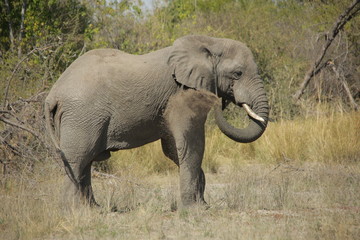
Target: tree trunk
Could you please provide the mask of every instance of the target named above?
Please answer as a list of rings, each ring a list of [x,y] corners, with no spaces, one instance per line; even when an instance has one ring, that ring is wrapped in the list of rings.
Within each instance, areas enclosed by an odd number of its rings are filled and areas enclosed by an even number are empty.
[[[9,2],[10,1],[6,0],[5,1],[6,12],[8,17],[9,33],[10,43],[10,47],[11,51],[13,50],[14,46],[14,38],[12,22],[11,15],[11,11],[10,7]]]
[[[21,15],[21,19],[20,30],[18,38],[18,57],[20,58],[22,55],[22,42],[21,44],[24,34],[24,27],[25,16],[27,5],[27,0],[23,0],[22,5]]]

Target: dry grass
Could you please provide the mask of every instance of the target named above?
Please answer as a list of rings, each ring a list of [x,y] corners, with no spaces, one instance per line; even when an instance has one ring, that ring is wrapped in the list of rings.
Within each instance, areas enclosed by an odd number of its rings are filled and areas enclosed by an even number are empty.
[[[0,184],[0,239],[210,239],[357,239],[360,235],[360,178],[359,113],[349,115],[333,115],[304,120],[272,122],[264,137],[252,144],[236,144],[222,136],[219,132],[208,127],[207,148],[204,165],[207,176],[206,198],[211,207],[206,210],[196,207],[186,210],[172,211],[178,197],[178,177],[175,165],[163,157],[159,143],[152,144],[139,149],[117,153],[108,165],[115,177],[94,174],[94,190],[98,201],[103,207],[99,209],[90,209],[84,206],[68,209],[61,207],[62,180],[64,176],[53,162],[37,167],[34,173],[20,173],[2,178]],[[121,212],[113,213],[109,212],[115,205]]]
[[[330,114],[319,115],[291,121],[287,120],[281,120],[274,123],[270,122],[267,129],[262,137],[258,140],[250,144],[239,144],[228,139],[217,129],[208,129],[207,147],[204,165],[207,170],[214,170],[218,166],[224,163],[243,164],[244,162],[249,163],[271,163],[273,164],[285,161],[331,163],[354,163],[359,161],[360,157],[360,113],[354,113],[350,114],[328,113]]]
[[[123,177],[117,178],[94,177],[94,185],[98,200],[104,207],[100,209],[91,209],[84,207],[68,210],[62,208],[58,198],[61,192],[61,177],[59,173],[49,176],[36,174],[30,178],[16,179],[8,179],[1,189],[0,228],[2,239],[191,239],[195,238],[202,239],[357,239],[360,233],[360,165],[344,165],[304,164],[296,166],[283,163],[277,166],[258,164],[244,165],[240,168],[230,170],[225,168],[218,174],[208,174],[208,183],[206,197],[211,207],[207,210],[196,208],[174,212],[170,210],[177,197],[177,173],[158,176],[150,175],[140,180],[133,181]],[[124,213],[110,213],[109,210],[114,204]],[[136,173],[127,176],[136,179]]]

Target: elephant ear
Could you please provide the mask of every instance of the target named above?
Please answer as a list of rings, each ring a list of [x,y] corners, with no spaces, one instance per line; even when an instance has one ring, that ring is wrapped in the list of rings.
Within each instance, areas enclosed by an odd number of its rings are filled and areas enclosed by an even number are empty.
[[[199,89],[203,89],[214,92],[215,88],[214,61],[214,53],[210,49],[216,43],[214,38],[203,36],[187,36],[178,39],[174,42],[172,51],[169,56],[168,63],[173,69],[173,73],[177,82],[190,88]]]

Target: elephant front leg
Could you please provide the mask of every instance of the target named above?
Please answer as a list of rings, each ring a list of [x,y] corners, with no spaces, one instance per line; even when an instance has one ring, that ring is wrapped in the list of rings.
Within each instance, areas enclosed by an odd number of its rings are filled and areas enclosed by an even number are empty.
[[[161,142],[163,151],[165,155],[175,163],[180,169],[180,184],[181,200],[184,205],[190,205],[197,202],[200,203],[206,203],[204,199],[205,183],[205,176],[203,171],[201,168],[201,162],[203,154],[204,148],[204,139],[195,139],[197,143],[192,147],[201,147],[197,149],[189,150],[187,146],[186,142],[182,141],[178,138],[178,146],[182,144],[185,147],[181,147],[175,148],[176,144],[173,138],[162,138]],[[179,155],[181,158],[181,166],[179,163]],[[192,157],[193,153],[198,153],[193,156]],[[194,156],[198,157],[192,158]]]
[[[180,189],[181,202],[183,206],[188,206],[192,205],[196,203],[206,203],[204,199],[205,183],[205,176],[203,171],[201,167],[204,151],[204,141],[205,143],[204,133],[203,129],[193,129],[193,131],[187,132],[187,134],[182,133],[180,138],[179,136],[175,142],[179,160]]]
[[[204,153],[205,143],[205,122],[209,111],[217,99],[213,94],[203,91],[197,91],[189,89],[181,92],[173,96],[169,101],[164,114],[167,126],[168,136],[164,136],[162,143],[163,149],[165,154],[178,164],[180,171],[180,191],[182,206],[188,206],[197,203],[205,203],[204,197],[205,183],[205,176],[201,166]]]
[[[205,181],[205,177],[202,169],[200,168],[194,167],[189,164],[181,164],[180,167],[180,190],[181,202],[183,206],[189,206],[195,203],[207,204],[204,199]]]

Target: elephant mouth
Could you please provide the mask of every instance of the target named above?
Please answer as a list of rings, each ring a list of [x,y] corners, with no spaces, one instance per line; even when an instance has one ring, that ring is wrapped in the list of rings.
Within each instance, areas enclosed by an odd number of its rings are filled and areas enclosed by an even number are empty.
[[[241,105],[247,113],[248,115],[254,119],[255,119],[261,122],[265,122],[265,119],[256,114],[246,103],[245,103],[241,104]]]
[[[222,98],[222,110],[223,110],[227,107],[230,102],[234,103],[234,104],[242,107],[250,117],[257,120],[261,122],[265,122],[265,119],[261,117],[253,111],[249,105],[245,103],[236,104],[235,99],[231,100],[228,100],[224,98]]]
[[[248,143],[254,141],[260,137],[263,133],[267,125],[269,110],[267,99],[265,94],[261,94],[256,100],[252,109],[248,104],[243,102],[239,102],[235,103],[238,107],[242,107],[246,112],[250,119],[249,125],[246,127],[241,129],[235,127],[228,123],[223,114],[223,110],[226,108],[229,103],[234,102],[233,100],[222,98],[222,108],[219,104],[215,109],[215,117],[216,123],[220,130],[227,136],[231,139],[238,142],[244,143]]]

